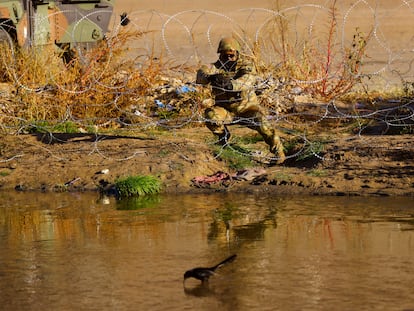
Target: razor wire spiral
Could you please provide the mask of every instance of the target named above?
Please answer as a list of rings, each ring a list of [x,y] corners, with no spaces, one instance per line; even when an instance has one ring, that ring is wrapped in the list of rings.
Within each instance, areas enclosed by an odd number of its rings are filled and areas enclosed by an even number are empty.
[[[97,138],[95,145],[99,144],[99,130],[109,124],[118,124],[117,132],[137,130],[159,127],[172,131],[194,125],[198,126],[206,121],[202,113],[202,104],[197,96],[192,96],[203,88],[195,84],[195,71],[200,65],[213,62],[217,57],[216,50],[219,39],[226,35],[235,36],[244,46],[244,53],[249,55],[258,48],[264,64],[277,67],[281,62],[278,43],[272,40],[275,18],[290,23],[289,34],[294,53],[298,53],[307,40],[326,36],[326,24],[331,11],[329,6],[307,4],[289,7],[279,11],[262,8],[245,8],[226,14],[204,10],[191,10],[169,14],[153,11],[135,11],[128,13],[129,30],[141,32],[140,38],[125,47],[129,50],[125,55],[134,65],[135,72],[142,70],[147,62],[163,59],[167,65],[162,72],[162,83],[150,86],[144,99],[126,87],[131,78],[131,72],[120,71],[114,79],[116,83],[110,84],[101,80],[99,74],[81,89],[75,90],[61,84],[54,84],[55,77],[50,75],[51,84],[43,85],[19,83],[19,73],[14,71],[13,63],[2,65],[15,75],[16,89],[53,96],[53,90],[81,95],[91,89],[99,89],[108,95],[109,101],[101,104],[101,109],[109,108],[119,112],[117,117],[109,118],[96,117],[78,118],[71,109],[67,109],[63,118],[56,120],[44,120],[55,124],[71,122],[84,129],[92,124]],[[317,84],[319,80],[295,80],[293,86],[279,77],[268,75],[260,77],[257,88],[273,89],[266,94],[268,102],[274,103],[269,110],[269,118],[275,127],[291,126],[299,117],[304,128],[330,120],[354,120],[361,123],[354,135],[361,135],[367,123],[362,120],[372,120],[380,122],[387,128],[401,128],[414,123],[414,69],[412,65],[414,58],[414,41],[410,31],[414,25],[414,1],[397,0],[391,9],[384,10],[364,0],[358,0],[348,7],[338,7],[334,43],[336,56],[341,57],[350,43],[361,18],[368,20],[361,31],[373,32],[366,52],[366,62],[356,78],[368,81],[365,87],[387,90],[400,87],[406,91],[404,99],[395,99],[383,108],[370,109],[360,102],[353,103],[355,109],[341,109],[335,97],[326,102],[311,102],[320,108],[316,111],[292,111],[291,107],[298,97],[307,97],[302,85]],[[5,133],[24,133],[31,122],[13,114],[13,95],[2,86],[0,106],[0,119],[17,120],[14,126],[0,125]],[[307,130],[289,133],[302,141],[303,147],[289,157],[297,157],[308,147],[312,145],[312,139],[308,136]],[[108,47],[122,31],[118,18],[114,20],[112,30],[107,36]],[[185,116],[175,115],[173,120],[168,117],[183,100],[188,107]],[[122,96],[128,96],[138,104],[125,107],[119,106]],[[399,29],[398,17],[403,14],[406,24]],[[358,14],[361,8],[370,13],[368,17]],[[390,32],[399,33],[394,37],[388,37]],[[0,159],[3,163],[10,159]],[[80,59],[83,52],[79,50]],[[93,150],[99,149],[94,145]],[[323,51],[322,43],[319,47]],[[318,152],[313,153],[319,157]]]

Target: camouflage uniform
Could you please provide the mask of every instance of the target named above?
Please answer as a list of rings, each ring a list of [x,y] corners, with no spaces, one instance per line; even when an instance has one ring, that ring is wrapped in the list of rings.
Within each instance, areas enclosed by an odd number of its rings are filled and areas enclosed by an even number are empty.
[[[211,84],[215,102],[214,106],[206,109],[205,113],[206,125],[219,139],[219,143],[225,145],[230,137],[227,125],[234,121],[238,124],[242,124],[260,133],[264,140],[270,146],[270,151],[278,157],[278,163],[282,163],[285,158],[283,147],[279,137],[271,126],[266,118],[266,114],[263,108],[259,104],[255,91],[256,77],[256,69],[253,63],[244,58],[239,54],[240,48],[238,42],[231,38],[225,38],[220,41],[219,47],[217,52],[222,53],[230,50],[237,53],[237,59],[233,62],[227,62],[220,58],[214,63],[208,66],[204,65],[198,70],[196,82],[204,85]]]

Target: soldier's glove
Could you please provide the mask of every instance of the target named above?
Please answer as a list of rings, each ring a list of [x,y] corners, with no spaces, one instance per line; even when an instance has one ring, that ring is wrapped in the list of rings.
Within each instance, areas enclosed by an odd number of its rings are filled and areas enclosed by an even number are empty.
[[[222,74],[213,74],[215,75],[210,75],[208,79],[212,86],[215,87],[227,90],[233,90],[233,85],[230,78]]]
[[[249,73],[250,71],[244,68],[242,68],[238,70],[233,78],[233,79],[237,79]]]

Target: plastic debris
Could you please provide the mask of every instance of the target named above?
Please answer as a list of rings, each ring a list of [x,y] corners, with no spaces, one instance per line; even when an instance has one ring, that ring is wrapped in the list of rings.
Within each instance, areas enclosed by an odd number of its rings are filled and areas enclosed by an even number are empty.
[[[197,90],[194,87],[186,85],[181,85],[183,86],[179,86],[176,90],[176,93],[179,94],[187,93],[191,92],[195,92]]]

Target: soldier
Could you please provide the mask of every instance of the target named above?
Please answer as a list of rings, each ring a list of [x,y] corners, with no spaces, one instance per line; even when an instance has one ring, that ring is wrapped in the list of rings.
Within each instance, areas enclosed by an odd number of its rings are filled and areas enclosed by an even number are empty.
[[[223,146],[227,144],[230,137],[230,133],[226,126],[236,119],[237,124],[242,124],[260,133],[264,140],[270,146],[270,152],[274,153],[277,157],[277,163],[281,163],[285,160],[285,156],[282,144],[279,137],[266,119],[266,115],[263,109],[259,104],[255,91],[256,77],[256,69],[253,63],[249,61],[241,55],[239,42],[233,38],[229,37],[220,40],[217,52],[220,58],[214,63],[208,66],[204,65],[198,70],[197,75],[196,82],[205,85],[211,85],[215,105],[205,110],[206,125],[218,138],[218,142]]]

